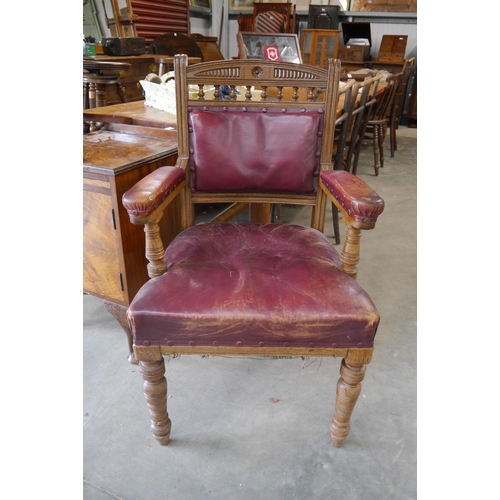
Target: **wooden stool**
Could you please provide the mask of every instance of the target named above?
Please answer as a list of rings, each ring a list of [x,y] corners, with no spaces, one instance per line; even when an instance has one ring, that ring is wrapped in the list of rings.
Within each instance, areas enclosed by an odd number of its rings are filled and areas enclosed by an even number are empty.
[[[129,63],[98,61],[90,59],[83,59],[83,109],[87,109],[99,107],[107,105],[107,85],[116,85],[119,97],[122,103],[126,103],[125,89],[122,87],[119,74],[102,74],[101,71],[117,71],[130,70],[131,66]],[[83,129],[84,133],[95,131],[99,128],[97,122],[84,122]]]

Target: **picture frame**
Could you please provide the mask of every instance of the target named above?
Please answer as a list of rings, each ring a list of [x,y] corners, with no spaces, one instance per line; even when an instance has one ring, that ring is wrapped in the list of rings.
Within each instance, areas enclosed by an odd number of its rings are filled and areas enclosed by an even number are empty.
[[[238,10],[245,9],[253,10],[253,8],[254,0],[229,0],[229,10]]]
[[[296,34],[282,33],[267,33],[245,32],[238,32],[237,36],[239,59],[266,60],[278,60],[287,62],[302,63],[302,58],[298,38]]]
[[[212,9],[212,4],[211,0],[190,0],[190,5],[193,6],[201,7],[209,9]]]

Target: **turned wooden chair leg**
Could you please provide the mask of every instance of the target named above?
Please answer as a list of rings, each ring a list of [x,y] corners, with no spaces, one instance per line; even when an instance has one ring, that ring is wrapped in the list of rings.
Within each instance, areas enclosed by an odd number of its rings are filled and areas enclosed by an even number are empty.
[[[391,158],[395,156],[395,151],[397,150],[397,146],[396,131],[398,127],[398,121],[399,120],[395,119],[391,121],[390,132],[390,148]]]
[[[331,441],[335,447],[340,447],[344,442],[350,431],[350,419],[361,390],[361,383],[365,376],[366,364],[348,364],[343,358],[340,370],[340,377],[337,384],[337,395],[334,415],[330,427]]]
[[[373,134],[373,144],[374,160],[375,176],[379,175],[380,164],[379,143],[378,134],[379,136],[379,130],[377,125],[374,125]]]
[[[161,445],[167,445],[169,441],[171,429],[171,421],[168,415],[167,408],[167,382],[164,376],[165,372],[165,367],[163,358],[157,361],[143,361],[139,362],[140,370],[143,380],[143,389],[149,409],[151,420],[151,431],[153,435]]]
[[[380,163],[380,167],[383,168],[384,166],[384,143],[385,135],[384,126],[381,126],[380,129],[379,136],[378,140],[379,139]]]

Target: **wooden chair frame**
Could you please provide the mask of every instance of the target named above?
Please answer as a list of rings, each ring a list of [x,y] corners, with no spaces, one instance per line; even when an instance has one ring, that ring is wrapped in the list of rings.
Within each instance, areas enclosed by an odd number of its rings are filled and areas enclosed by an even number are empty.
[[[368,119],[365,135],[372,144],[374,157],[374,165],[375,175],[378,176],[380,170],[384,165],[384,142],[397,91],[400,85],[403,76],[402,72],[388,76],[386,80],[387,84],[382,95],[375,104],[372,110],[372,116]]]
[[[338,102],[342,101],[343,103],[340,116],[339,114],[335,121],[334,154],[332,160],[334,170],[342,170],[347,156],[346,145],[351,126],[351,121],[356,102],[359,86],[354,80],[349,80],[340,88]],[[338,246],[341,242],[338,209],[332,201],[331,205],[332,211],[332,218],[335,242]],[[336,108],[339,109],[339,103]]]
[[[374,228],[375,220],[357,218],[331,191],[320,177],[316,195],[291,196],[287,194],[251,193],[195,193],[189,188],[190,156],[188,110],[195,106],[220,107],[220,86],[229,84],[231,89],[230,100],[222,101],[222,105],[261,109],[268,112],[269,108],[300,110],[304,107],[321,110],[325,115],[320,160],[321,172],[333,171],[332,154],[335,117],[339,87],[340,61],[330,60],[328,70],[304,65],[255,61],[216,61],[187,66],[187,55],[175,56],[174,69],[176,75],[178,130],[178,157],[175,172],[185,172],[186,178],[166,187],[171,171],[156,170],[124,195],[124,203],[133,224],[145,224],[146,240],[146,255],[149,262],[148,271],[152,278],[167,272],[163,259],[164,251],[158,224],[166,207],[179,195],[184,209],[181,225],[185,228],[195,224],[193,203],[234,202],[260,203],[267,207],[271,203],[290,203],[312,206],[311,226],[323,232],[327,198],[331,200],[342,214],[348,227],[346,241],[340,258],[344,272],[356,279],[359,256],[361,230]],[[332,443],[340,447],[349,433],[351,415],[360,392],[366,366],[371,360],[373,347],[334,348],[298,347],[248,347],[235,345],[231,347],[212,346],[138,345],[134,343],[134,350],[144,381],[144,390],[150,411],[152,432],[160,444],[167,445],[170,435],[171,423],[166,407],[166,383],[163,355],[176,354],[267,356],[333,356],[343,358],[337,388],[336,408],[330,427]],[[205,99],[205,85],[215,86],[214,100]],[[190,85],[197,85],[199,89],[197,98],[190,98],[188,90]],[[237,99],[236,86],[246,89],[242,101]],[[277,87],[278,94],[269,98],[267,94],[267,87]],[[300,101],[299,88],[307,88],[305,103]],[[288,99],[283,87],[293,87],[292,96]],[[253,98],[257,85],[261,89],[259,100]],[[353,176],[358,188],[364,189],[364,184]],[[323,100],[317,99],[318,89],[322,90]]]
[[[284,33],[296,33],[296,5],[291,3],[269,2],[254,2],[253,9],[253,18],[252,25],[255,25],[255,22],[258,15],[265,12],[271,11],[279,13],[285,16],[285,20]]]
[[[390,127],[390,147],[391,157],[394,157],[395,153],[397,150],[397,139],[396,130],[398,129],[400,120],[402,114],[407,91],[408,82],[416,59],[414,58],[406,59],[402,71],[401,71],[403,75],[395,96],[393,105],[391,110],[389,123]]]
[[[383,76],[381,73],[374,76],[366,78],[359,86],[359,105],[353,112],[354,122],[348,142],[349,143],[347,158],[345,162],[345,169],[356,175],[357,166],[359,159],[359,154],[363,141],[369,119],[372,113],[373,106],[375,106],[377,99],[378,86]]]

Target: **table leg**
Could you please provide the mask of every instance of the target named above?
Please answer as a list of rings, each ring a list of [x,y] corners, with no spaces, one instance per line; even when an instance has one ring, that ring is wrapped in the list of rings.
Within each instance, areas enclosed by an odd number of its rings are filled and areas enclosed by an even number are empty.
[[[132,364],[138,364],[133,349],[133,339],[128,322],[126,315],[127,307],[116,304],[108,301],[103,301],[106,308],[117,320],[125,332],[127,336],[129,351],[128,361]]]

